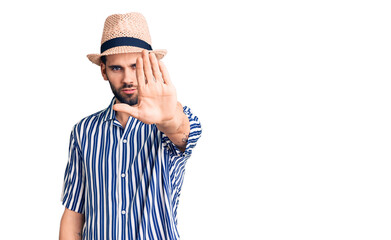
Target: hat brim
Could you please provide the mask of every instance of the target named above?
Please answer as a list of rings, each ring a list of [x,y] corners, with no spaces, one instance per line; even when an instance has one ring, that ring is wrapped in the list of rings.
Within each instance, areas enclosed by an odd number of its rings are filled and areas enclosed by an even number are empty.
[[[100,54],[88,54],[87,57],[91,62],[99,66],[101,63],[101,57],[115,54],[130,53],[136,53],[141,52],[146,49],[130,46],[120,46],[118,47],[111,48]],[[163,49],[160,49],[156,50],[148,51],[155,53],[157,58],[160,60],[161,59],[167,54],[167,50]]]

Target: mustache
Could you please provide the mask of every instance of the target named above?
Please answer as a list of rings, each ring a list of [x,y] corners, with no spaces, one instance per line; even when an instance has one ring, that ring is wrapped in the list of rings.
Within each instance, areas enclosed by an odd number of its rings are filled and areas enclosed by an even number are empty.
[[[131,84],[125,84],[119,89],[130,88],[137,88],[137,85]]]

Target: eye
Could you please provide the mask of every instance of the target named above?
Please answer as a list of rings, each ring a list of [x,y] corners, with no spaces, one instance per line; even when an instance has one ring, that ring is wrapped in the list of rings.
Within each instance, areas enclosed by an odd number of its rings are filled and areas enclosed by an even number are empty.
[[[136,69],[136,64],[132,64],[131,67],[132,69]]]
[[[109,68],[113,71],[120,71],[122,68],[119,66],[112,66]]]

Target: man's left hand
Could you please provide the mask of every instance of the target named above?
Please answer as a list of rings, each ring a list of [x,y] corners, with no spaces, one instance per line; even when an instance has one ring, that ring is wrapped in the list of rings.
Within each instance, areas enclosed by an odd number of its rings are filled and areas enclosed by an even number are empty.
[[[175,88],[171,82],[168,72],[164,64],[156,58],[155,54],[144,50],[142,53],[142,57],[137,57],[136,68],[138,99],[138,104],[134,106],[131,106],[127,104],[120,103],[114,105],[114,110],[130,114],[133,117],[147,124],[162,124],[171,120],[175,117],[177,106],[177,97]]]

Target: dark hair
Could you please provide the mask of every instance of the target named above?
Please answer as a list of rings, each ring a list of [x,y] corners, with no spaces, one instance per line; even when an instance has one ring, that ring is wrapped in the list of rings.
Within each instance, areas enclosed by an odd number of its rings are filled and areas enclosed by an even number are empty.
[[[100,59],[102,63],[106,65],[106,56],[101,56]]]

